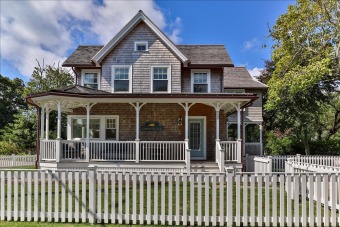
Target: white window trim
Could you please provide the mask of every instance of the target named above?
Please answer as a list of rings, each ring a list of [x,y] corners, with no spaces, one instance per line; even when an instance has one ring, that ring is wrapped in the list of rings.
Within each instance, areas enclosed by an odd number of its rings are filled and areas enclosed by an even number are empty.
[[[151,66],[151,74],[150,78],[151,78],[150,86],[151,84],[150,88],[150,92],[153,93],[171,93],[171,82],[172,78],[171,74],[172,70],[171,65],[155,65]],[[160,67],[165,67],[167,68],[168,86],[167,91],[153,91],[153,83],[154,77],[153,79],[154,73],[154,68],[158,68]]]
[[[112,93],[132,93],[132,69],[133,71],[132,65],[113,65],[111,71],[111,81]],[[114,90],[115,72],[115,68],[129,68],[129,90],[127,91],[119,91],[115,92]]]
[[[95,140],[106,141],[106,119],[116,119],[116,129],[117,131],[116,136],[116,140],[119,141],[119,115],[94,115],[90,116],[90,119],[100,119],[100,134],[99,138],[93,138],[90,140]],[[67,139],[70,140],[83,140],[85,139],[76,138],[72,138],[73,133],[73,129],[72,124],[73,119],[87,119],[86,115],[68,115],[67,122]],[[114,140],[109,140],[112,141],[116,141]]]
[[[84,86],[84,81],[85,73],[97,73],[98,77],[98,90],[101,90],[101,76],[100,69],[82,69],[81,72],[81,85]]]
[[[191,72],[191,92],[194,93],[194,73],[207,73],[207,77],[208,89],[207,93],[210,93],[211,91],[211,73],[210,69],[192,69]]]
[[[137,45],[138,45],[142,44],[146,46],[146,50],[144,51],[149,51],[148,46],[148,41],[135,41],[134,44],[134,51],[140,51],[138,50],[137,49]]]

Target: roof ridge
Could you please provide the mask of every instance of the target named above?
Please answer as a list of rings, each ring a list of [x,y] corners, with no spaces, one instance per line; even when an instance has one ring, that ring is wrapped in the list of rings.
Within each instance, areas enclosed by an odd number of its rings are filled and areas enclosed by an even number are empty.
[[[225,46],[225,44],[176,44],[176,46]]]

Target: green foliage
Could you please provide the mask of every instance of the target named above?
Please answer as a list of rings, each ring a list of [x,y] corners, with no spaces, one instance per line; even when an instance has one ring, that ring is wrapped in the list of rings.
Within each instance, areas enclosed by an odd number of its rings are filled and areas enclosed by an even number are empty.
[[[295,152],[293,148],[293,145],[294,143],[291,137],[287,136],[283,137],[278,137],[274,134],[275,133],[271,131],[266,134],[266,139],[265,152],[266,154],[275,155],[294,154]]]
[[[36,111],[32,109],[22,110],[17,114],[14,115],[14,122],[7,125],[5,127],[2,131],[1,136],[1,141],[5,141],[7,142],[16,144],[16,146],[20,148],[20,152],[29,153],[33,153],[35,149],[36,145],[36,134],[37,118]]]
[[[22,149],[15,143],[10,141],[0,141],[0,155],[7,155],[16,154],[20,154],[22,153]]]
[[[271,61],[266,62],[266,70],[261,77],[262,81],[268,82],[269,88],[265,106],[265,120],[271,120],[266,126],[266,130],[278,130],[282,132],[289,132],[286,136],[291,138],[286,140],[272,137],[276,135],[268,135],[268,147],[274,152],[278,151],[274,144],[285,147],[290,152],[288,145],[292,143],[303,145],[303,149],[306,154],[311,153],[311,142],[334,139],[340,127],[340,116],[339,95],[337,87],[340,80],[339,69],[339,57],[338,48],[340,41],[340,19],[337,14],[338,0],[297,0],[296,4],[289,6],[288,12],[280,16],[275,25],[269,32],[274,41]]]
[[[68,86],[72,85],[74,83],[74,79],[72,75],[71,75],[69,71],[63,68],[58,65],[56,67],[53,63],[53,65],[44,65],[44,61],[41,65],[38,61],[38,66],[35,67],[30,80],[27,84],[26,89],[25,87],[24,94],[25,96],[29,94],[49,91],[49,90],[62,88]]]
[[[1,129],[7,124],[13,122],[13,118],[14,114],[18,113],[18,109],[22,108],[23,109],[27,108],[27,106],[22,96],[24,88],[24,83],[21,79],[15,78],[12,80],[7,77],[5,77],[0,74],[0,120],[1,118],[0,125],[0,129]]]

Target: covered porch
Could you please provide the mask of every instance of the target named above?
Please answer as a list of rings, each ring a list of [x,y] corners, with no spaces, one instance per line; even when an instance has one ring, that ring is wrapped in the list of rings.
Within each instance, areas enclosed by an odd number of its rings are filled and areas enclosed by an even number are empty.
[[[91,166],[108,169],[160,171],[166,169],[170,171],[190,172],[194,166],[192,161],[197,160],[215,162],[219,171],[223,173],[228,165],[241,165],[242,160],[241,153],[241,137],[234,141],[229,141],[220,138],[220,118],[225,120],[226,114],[236,109],[238,122],[237,130],[241,131],[240,112],[242,107],[255,99],[257,95],[249,94],[137,94],[116,94],[108,93],[75,95],[69,92],[51,92],[29,97],[31,102],[41,108],[40,125],[40,153],[39,158],[41,168],[77,168],[82,169]],[[124,120],[124,114],[118,115],[122,122],[116,122],[119,128],[124,126],[129,135],[114,139],[98,138],[91,138],[90,120],[94,117],[101,119],[98,114],[101,109],[111,105],[115,105],[115,110],[130,107],[134,112],[134,120]],[[154,137],[148,136],[154,128],[147,128],[146,122],[152,127],[156,127],[157,121],[150,121],[140,123],[141,114],[155,107],[169,108],[164,112],[179,112],[175,106],[181,109],[183,116],[178,113],[175,129],[180,133],[175,137],[170,129],[161,131],[163,121],[166,129],[171,124],[163,120],[152,133]],[[69,114],[68,127],[69,129],[72,117],[78,109],[83,109],[85,114],[81,115],[84,123],[83,138],[72,138],[71,133],[68,128],[67,138],[61,138],[61,116],[63,112]],[[49,115],[51,111],[57,111],[57,131],[55,140],[49,138],[49,126],[50,122]],[[212,115],[202,116],[202,125],[208,124],[199,136],[194,130],[200,130],[198,115],[205,115],[201,112],[208,112]],[[196,157],[196,154],[205,145],[205,156]],[[97,125],[106,124],[106,114]],[[207,160],[206,154],[214,156]],[[156,111],[153,118],[159,118]],[[142,120],[152,118],[148,117],[142,116]],[[183,123],[183,137],[180,132]],[[206,143],[200,143],[205,137]],[[127,116],[131,111],[125,110]],[[174,121],[173,115],[170,121]],[[159,141],[155,138],[164,139]],[[134,127],[128,124],[133,123]]]

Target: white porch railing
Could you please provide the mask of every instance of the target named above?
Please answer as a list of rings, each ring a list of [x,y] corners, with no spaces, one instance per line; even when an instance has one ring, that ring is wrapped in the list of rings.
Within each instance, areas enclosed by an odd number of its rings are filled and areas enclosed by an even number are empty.
[[[140,161],[158,161],[175,162],[184,161],[186,160],[185,145],[185,141],[143,141],[141,142],[140,143]]]
[[[40,156],[40,159],[45,161],[54,160],[56,159],[56,140],[42,140],[41,146],[42,145]]]
[[[90,159],[94,160],[109,161],[135,161],[136,159],[136,143],[133,141],[90,141],[90,155],[91,155]]]
[[[215,149],[216,147],[215,153],[216,151],[216,161],[218,165],[220,172],[224,172],[225,160],[225,151],[221,146],[220,141],[217,140],[216,142],[216,146]]]
[[[65,140],[61,141],[61,159],[64,160],[85,160],[86,158],[86,141],[84,140]]]
[[[239,141],[222,141],[221,143],[220,141],[221,149],[225,150],[225,161],[232,161],[236,162],[241,163],[241,142]]]

